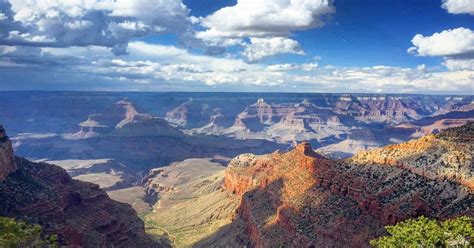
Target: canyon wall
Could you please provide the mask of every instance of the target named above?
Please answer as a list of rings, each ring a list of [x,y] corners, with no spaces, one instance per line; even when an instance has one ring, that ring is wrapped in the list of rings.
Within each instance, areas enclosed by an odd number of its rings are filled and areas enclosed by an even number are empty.
[[[0,144],[0,215],[41,225],[45,234],[58,234],[60,246],[77,247],[156,247],[152,239],[145,234],[144,225],[130,205],[111,200],[103,190],[99,189],[99,185],[74,180],[60,167],[44,163],[34,163],[22,158],[14,157],[11,141],[4,135]]]
[[[277,244],[283,244],[289,246],[324,246],[328,244],[344,246],[353,245],[361,247],[368,246],[368,241],[385,233],[384,226],[422,215],[434,218],[443,219],[461,215],[474,216],[472,205],[474,199],[473,190],[469,181],[472,174],[472,132],[474,128],[472,123],[461,128],[421,139],[360,154],[351,159],[334,161],[326,159],[313,152],[308,143],[299,144],[294,150],[285,153],[277,152],[271,154],[258,156],[246,154],[237,157],[231,161],[225,174],[224,189],[241,196],[241,201],[235,217],[245,224],[244,229],[251,243],[257,247],[270,247]]]
[[[5,180],[7,176],[11,173],[15,172],[17,168],[16,163],[14,159],[14,155],[12,143],[6,134],[5,129],[0,124],[0,182]]]

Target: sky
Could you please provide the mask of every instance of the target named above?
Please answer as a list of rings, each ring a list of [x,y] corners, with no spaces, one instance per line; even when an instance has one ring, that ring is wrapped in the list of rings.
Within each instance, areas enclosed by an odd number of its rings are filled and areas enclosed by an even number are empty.
[[[405,93],[474,95],[474,0],[209,0],[0,0],[0,90],[163,91],[269,92]]]

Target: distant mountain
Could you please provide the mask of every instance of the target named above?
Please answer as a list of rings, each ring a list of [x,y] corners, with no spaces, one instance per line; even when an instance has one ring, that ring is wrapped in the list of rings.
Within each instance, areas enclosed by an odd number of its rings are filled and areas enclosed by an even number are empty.
[[[268,141],[251,139],[241,140],[224,136],[190,135],[162,118],[144,113],[126,97],[108,106],[105,112],[98,114],[90,114],[82,121],[78,123],[72,132],[59,135],[22,134],[13,138],[15,148],[18,154],[23,155],[33,160],[51,162],[62,166],[67,169],[67,161],[73,160],[85,166],[67,171],[74,177],[91,182],[109,181],[111,183],[98,183],[108,189],[116,189],[130,186],[138,183],[149,169],[189,158],[222,156],[227,157],[232,157],[244,152],[250,151],[261,154],[286,146]],[[101,162],[96,164],[92,161],[111,161],[106,163]]]
[[[248,152],[256,154],[268,153],[276,149],[289,150],[298,142],[307,141],[320,152],[331,158],[347,158],[359,151],[401,142],[430,133],[437,133],[443,129],[461,125],[474,118],[473,96],[440,96],[373,94],[303,94],[269,93],[191,93],[89,92],[0,92],[0,107],[3,111],[0,117],[0,122],[9,128],[16,153],[36,161],[53,161],[59,164],[68,160],[80,160],[84,163],[97,160],[111,160],[113,165],[95,165],[89,169],[80,169],[81,174],[94,173],[94,175],[82,176],[76,170],[73,176],[94,182],[102,175],[111,181],[121,181],[121,183],[107,188],[114,189],[137,184],[149,169],[190,158],[204,158],[218,156],[231,157]]]

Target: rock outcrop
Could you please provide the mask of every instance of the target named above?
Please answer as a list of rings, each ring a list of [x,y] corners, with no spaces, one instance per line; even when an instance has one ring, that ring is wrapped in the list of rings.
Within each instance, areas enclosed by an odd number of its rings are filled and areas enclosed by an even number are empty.
[[[150,119],[153,117],[151,115],[139,113],[135,107],[132,102],[128,101],[128,99],[124,99],[116,103],[119,106],[123,107],[125,110],[125,116],[123,120],[122,120],[117,124],[116,125],[116,129],[120,129],[127,125],[127,124],[134,123]]]
[[[74,180],[60,167],[44,163],[34,163],[22,158],[14,158],[11,144],[5,135],[2,140],[0,154],[0,163],[3,181],[0,181],[0,215],[23,220],[27,222],[40,224],[44,230],[45,234],[58,234],[60,245],[78,247],[76,246],[91,247],[155,247],[154,242],[145,234],[144,224],[129,205],[113,201],[107,195],[98,185]]]
[[[0,124],[0,182],[5,180],[7,176],[11,173],[15,172],[17,168],[16,163],[14,159],[14,155],[12,143],[6,134],[6,132],[4,128]]]
[[[423,126],[416,128],[416,131],[410,136],[415,137],[421,137],[425,135],[431,134],[435,134],[439,133],[443,130],[445,129],[452,128],[464,125],[470,122],[474,121],[474,118],[468,118],[464,119],[441,119],[434,122],[433,124],[429,125]]]
[[[474,127],[472,123],[461,128],[451,129],[436,136],[429,136],[416,141],[360,154],[351,159],[336,161],[327,159],[315,153],[307,143],[300,144],[293,150],[285,153],[277,152],[270,154],[257,156],[250,154],[240,155],[231,161],[225,173],[224,189],[242,197],[232,226],[224,230],[220,237],[227,234],[236,236],[235,244],[249,244],[255,247],[271,247],[277,245],[289,247],[368,247],[368,241],[385,233],[384,226],[422,215],[440,219],[448,218],[464,214],[474,215],[472,207],[474,196],[468,177],[472,172],[472,148]],[[419,173],[411,168],[416,166],[439,176],[433,176],[429,173]],[[199,244],[205,246],[215,241],[211,238]],[[408,166],[392,166],[392,160],[395,165],[399,165],[398,159]],[[240,229],[244,230],[242,235],[235,235]],[[446,170],[452,173],[444,177]],[[402,146],[408,147],[402,153]],[[378,153],[381,159],[375,159]],[[435,148],[442,150],[438,153]]]
[[[421,138],[404,143],[392,145],[377,149],[360,153],[350,159],[350,163],[361,165],[376,164],[395,167],[410,171],[412,173],[434,180],[442,181],[446,180],[458,183],[474,190],[474,160],[473,156],[474,146],[474,122],[471,122],[464,126],[450,129],[445,132],[438,135],[428,135]]]

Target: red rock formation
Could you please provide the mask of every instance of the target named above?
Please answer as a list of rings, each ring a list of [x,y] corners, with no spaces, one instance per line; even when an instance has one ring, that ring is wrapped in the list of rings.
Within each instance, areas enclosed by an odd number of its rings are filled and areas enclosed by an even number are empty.
[[[113,201],[97,185],[78,181],[71,179],[67,173],[59,167],[47,164],[36,164],[21,158],[17,158],[18,170],[9,176],[6,181],[0,183],[0,216],[6,216],[42,225],[46,233],[59,235],[61,245],[92,247],[152,247],[154,242],[145,234],[143,222],[137,217],[136,213],[129,205]]]
[[[434,180],[442,181],[447,180],[455,182],[474,190],[474,173],[472,169],[474,144],[474,135],[470,133],[474,128],[474,121],[464,126],[466,130],[462,131],[462,136],[456,136],[454,139],[450,136],[457,134],[448,135],[444,134],[438,135],[429,135],[422,138],[404,143],[387,146],[382,148],[364,152],[358,154],[349,160],[353,164],[379,164],[403,169],[415,174]],[[457,129],[450,129],[449,133]]]
[[[23,220],[32,223],[39,223],[47,234],[58,234],[60,245],[70,246],[97,247],[155,247],[154,242],[144,233],[144,225],[130,205],[112,201],[102,189],[97,185],[74,180],[60,167],[43,163],[34,163],[22,158],[14,158],[10,142],[5,136],[0,149],[0,166],[3,175],[8,175],[4,181],[0,183],[0,215]],[[13,172],[17,164],[18,168]]]
[[[236,217],[244,223],[245,231],[251,243],[256,247],[271,247],[277,245],[296,247],[321,246],[368,246],[369,240],[385,232],[383,226],[421,215],[439,218],[445,218],[463,214],[473,215],[472,203],[474,198],[472,189],[458,182],[441,181],[426,174],[400,167],[398,161],[386,159],[374,160],[370,163],[355,163],[359,160],[334,161],[328,160],[313,152],[308,143],[302,143],[290,152],[282,153],[277,152],[267,155],[259,156],[244,154],[231,161],[225,175],[224,189],[242,196]],[[416,151],[425,149],[418,143],[415,150],[409,148],[404,156],[417,155]],[[425,143],[435,142],[428,137]],[[458,139],[450,142],[463,142]],[[419,157],[413,161],[420,161]]]

